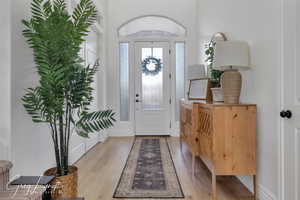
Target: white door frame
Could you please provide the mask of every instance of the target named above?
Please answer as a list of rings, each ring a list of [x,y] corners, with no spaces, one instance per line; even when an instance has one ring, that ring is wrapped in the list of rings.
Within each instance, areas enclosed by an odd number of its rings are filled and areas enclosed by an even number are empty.
[[[130,95],[130,112],[129,121],[120,121],[120,127],[128,132],[134,133],[135,131],[134,126],[135,122],[134,115],[134,97],[134,84],[132,84],[134,80],[134,73],[133,69],[134,57],[134,42],[147,42],[151,41],[164,42],[169,42],[171,51],[170,58],[170,62],[171,84],[171,96],[172,100],[171,107],[171,136],[179,136],[179,123],[175,119],[175,103],[176,95],[175,97],[176,91],[176,79],[175,81],[176,71],[175,67],[176,61],[176,55],[174,52],[176,51],[175,44],[178,43],[185,43],[185,66],[187,65],[188,57],[187,59],[188,51],[187,37],[119,37],[117,45],[119,46],[120,43],[129,43],[129,63],[130,69],[129,67]],[[120,59],[119,50],[117,55],[118,61],[118,66],[120,66]],[[120,98],[119,93],[117,98]],[[119,74],[119,69],[118,72]]]

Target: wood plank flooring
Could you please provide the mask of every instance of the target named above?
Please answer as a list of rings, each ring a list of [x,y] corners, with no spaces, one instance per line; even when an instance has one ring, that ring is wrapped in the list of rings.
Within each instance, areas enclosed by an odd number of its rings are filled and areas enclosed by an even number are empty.
[[[83,197],[87,200],[112,200],[112,197],[125,164],[134,139],[133,137],[123,137],[121,138],[110,138],[103,143],[97,145],[78,161],[75,165],[79,167],[79,196]],[[185,200],[210,200],[211,196],[211,176],[209,172],[200,160],[197,160],[196,165],[196,173],[195,178],[192,177],[191,166],[191,155],[185,150],[181,153],[179,146],[179,139],[177,138],[169,137],[168,140],[175,165],[185,196]],[[252,195],[235,177],[222,177],[218,179],[218,200],[248,200],[253,199]]]

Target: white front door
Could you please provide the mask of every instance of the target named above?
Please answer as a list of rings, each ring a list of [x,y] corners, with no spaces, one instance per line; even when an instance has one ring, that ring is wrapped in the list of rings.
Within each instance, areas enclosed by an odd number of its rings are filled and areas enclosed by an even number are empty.
[[[169,45],[167,42],[136,42],[135,45],[135,127],[136,135],[170,135],[170,105],[171,101],[170,80]],[[143,68],[142,62],[147,58],[153,58],[157,60],[149,59],[149,64]],[[161,63],[161,69],[156,64],[158,59]]]
[[[282,138],[282,147],[283,152],[282,157],[283,177],[282,184],[283,188],[281,200],[300,200],[300,2],[297,0],[285,0],[283,6],[284,4],[283,34],[283,66],[282,70],[283,74],[283,103],[281,116],[283,125]]]

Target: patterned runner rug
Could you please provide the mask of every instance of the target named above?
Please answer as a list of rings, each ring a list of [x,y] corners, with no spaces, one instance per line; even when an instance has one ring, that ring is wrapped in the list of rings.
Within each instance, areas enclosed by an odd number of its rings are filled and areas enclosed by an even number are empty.
[[[133,145],[117,187],[114,194],[114,198],[185,198],[179,181],[177,175],[166,138],[162,137],[136,137],[135,141]]]

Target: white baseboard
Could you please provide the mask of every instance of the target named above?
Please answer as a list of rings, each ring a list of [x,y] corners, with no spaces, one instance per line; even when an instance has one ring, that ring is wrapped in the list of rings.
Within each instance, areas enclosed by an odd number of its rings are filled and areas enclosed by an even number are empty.
[[[135,135],[134,131],[122,130],[114,129],[116,130],[112,130],[108,132],[108,136],[111,137],[130,137],[135,136]],[[177,129],[173,130],[171,130],[171,134],[170,135],[174,137],[179,137],[179,130]]]
[[[124,131],[125,130],[120,130],[116,129],[114,130],[110,130],[108,134],[109,137],[126,137],[135,136],[134,132],[130,131],[132,132],[130,132],[126,130]]]
[[[276,196],[270,191],[266,188],[260,184],[258,184],[258,199],[261,200],[277,200]]]
[[[85,152],[85,143],[82,143],[80,144],[71,150],[69,161],[70,163],[74,163],[82,157],[83,154],[84,156]]]
[[[90,138],[85,140],[85,152],[87,152],[91,149],[99,142],[98,135],[95,134],[92,138],[91,136]]]
[[[171,136],[175,137],[179,137],[180,135],[180,133],[178,129],[173,130],[171,132]]]
[[[242,182],[244,186],[248,188],[249,191],[253,192],[253,186],[252,177],[248,176],[237,176],[238,179]]]
[[[104,130],[99,136],[98,138],[98,142],[103,142],[108,138],[108,134],[106,130]]]
[[[96,141],[96,140],[89,144],[90,146],[91,147],[87,149],[86,146],[87,145],[86,143],[82,143],[77,146],[74,148],[72,150],[70,154],[70,163],[74,164],[75,163],[83,156],[87,153],[94,147],[99,143],[102,143],[106,141],[108,137],[105,134],[105,136],[101,138],[100,137],[101,141]]]
[[[257,189],[257,196],[258,200],[277,200],[276,196],[270,191],[262,185],[260,184],[258,184]],[[248,188],[249,191],[253,192],[253,186],[252,177],[246,176],[238,176],[240,177],[236,177]]]

